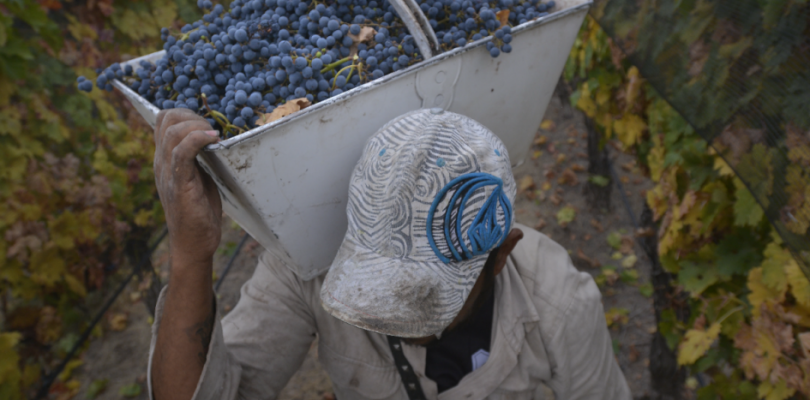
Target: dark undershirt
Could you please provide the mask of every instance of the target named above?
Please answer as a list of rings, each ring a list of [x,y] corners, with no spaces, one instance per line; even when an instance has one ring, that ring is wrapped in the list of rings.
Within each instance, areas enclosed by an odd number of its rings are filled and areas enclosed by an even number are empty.
[[[485,301],[480,309],[466,322],[452,331],[444,333],[440,339],[426,346],[427,351],[425,375],[437,383],[439,394],[456,386],[463,377],[473,371],[473,363],[472,358],[475,353],[482,349],[489,353],[493,318],[494,302],[495,296],[490,294],[489,299]]]

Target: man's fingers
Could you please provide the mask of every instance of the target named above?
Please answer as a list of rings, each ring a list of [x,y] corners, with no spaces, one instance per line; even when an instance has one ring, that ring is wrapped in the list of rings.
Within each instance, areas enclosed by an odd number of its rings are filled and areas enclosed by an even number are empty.
[[[169,161],[172,153],[175,147],[184,140],[187,135],[194,131],[209,131],[213,129],[209,123],[204,119],[200,118],[198,119],[189,119],[175,124],[167,128],[163,136],[160,150],[165,161]]]
[[[204,119],[189,109],[177,108],[179,109],[162,110],[158,115],[156,121],[155,134],[156,146],[160,147],[165,136],[166,130],[175,125],[181,122],[189,120],[201,120],[205,121]]]
[[[182,184],[189,182],[193,178],[196,165],[195,157],[206,145],[215,143],[219,140],[218,136],[218,132],[210,129],[206,131],[200,130],[189,132],[184,138],[172,151],[172,160],[171,164],[175,182]]]

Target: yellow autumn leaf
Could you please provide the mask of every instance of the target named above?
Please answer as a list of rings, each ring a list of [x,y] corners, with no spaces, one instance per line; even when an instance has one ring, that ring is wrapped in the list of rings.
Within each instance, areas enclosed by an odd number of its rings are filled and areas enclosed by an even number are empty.
[[[768,244],[764,252],[764,259],[760,266],[762,270],[762,283],[769,287],[769,288],[778,292],[782,292],[786,290],[788,282],[786,271],[787,264],[792,260],[790,253],[774,242]]]
[[[549,131],[553,130],[557,127],[554,121],[550,119],[546,119],[541,122],[540,128],[544,130]],[[543,143],[538,144],[542,144],[546,141],[544,140],[543,139]],[[545,135],[541,137],[545,138]]]
[[[716,156],[714,159],[714,170],[718,171],[721,176],[733,176],[734,172],[727,162],[720,156]]]
[[[151,222],[153,214],[152,209],[140,209],[137,213],[134,219],[135,224],[140,227],[144,227],[148,226]]]
[[[613,127],[617,137],[627,149],[638,142],[647,126],[644,120],[640,117],[631,113],[625,113],[622,118],[614,122]]]
[[[757,390],[758,397],[767,400],[783,400],[789,398],[795,393],[795,389],[789,388],[784,380],[779,380],[775,385],[767,381],[762,382],[758,387]]]
[[[21,115],[18,109],[14,107],[11,107],[0,110],[0,135],[7,135],[16,136],[22,133]]]
[[[596,114],[597,106],[594,102],[590,97],[590,91],[588,87],[587,83],[583,83],[580,96],[576,104],[576,107],[583,111],[588,117],[593,118]]]
[[[152,8],[151,13],[153,21],[154,31],[158,32],[161,27],[172,26],[177,19],[177,3],[172,1],[159,1],[155,2],[149,2]]]
[[[707,330],[691,329],[686,332],[684,339],[679,345],[678,352],[677,361],[679,365],[687,365],[692,364],[705,354],[719,335],[721,328],[720,323],[713,323]]]
[[[49,233],[50,233],[52,239],[57,246],[63,249],[70,249],[74,247],[74,242],[78,232],[78,222],[76,217],[71,211],[65,211],[61,214],[48,222]]]
[[[595,101],[598,107],[603,107],[608,104],[611,100],[612,91],[606,87],[600,87],[597,91],[595,97]]]
[[[65,280],[69,289],[73,292],[77,294],[82,297],[86,297],[86,289],[83,283],[78,279],[70,273],[65,273]]]
[[[760,312],[760,305],[766,301],[781,302],[784,298],[786,290],[774,290],[762,283],[762,267],[752,269],[749,273],[747,285],[750,291],[748,299],[752,307],[752,312],[756,317]]]
[[[797,262],[792,257],[785,267],[785,273],[787,277],[787,280],[790,286],[790,292],[799,304],[807,308],[810,308],[810,282],[801,270]]]
[[[65,270],[65,263],[55,246],[32,254],[30,262],[31,280],[39,284],[46,286],[51,286],[62,279]]]
[[[21,374],[18,367],[20,358],[15,348],[22,336],[19,332],[4,332],[0,334],[0,393],[8,393],[10,396],[9,400],[22,400],[23,398],[18,390]]]
[[[41,378],[41,374],[40,369],[37,365],[33,364],[26,364],[23,368],[21,380],[22,387],[29,387],[37,382]],[[1,377],[0,381],[2,381]]]
[[[82,23],[74,16],[68,13],[64,13],[64,16],[69,20],[68,30],[74,39],[80,40],[86,37],[92,40],[96,40],[98,36],[95,30],[89,25]]]
[[[665,149],[662,147],[654,146],[650,151],[647,156],[648,165],[650,170],[650,176],[654,183],[660,180],[662,172],[664,168]]]
[[[59,381],[64,382],[68,381],[72,375],[73,371],[80,366],[83,365],[83,360],[79,359],[75,359],[68,362],[65,367],[59,375],[58,378]]]

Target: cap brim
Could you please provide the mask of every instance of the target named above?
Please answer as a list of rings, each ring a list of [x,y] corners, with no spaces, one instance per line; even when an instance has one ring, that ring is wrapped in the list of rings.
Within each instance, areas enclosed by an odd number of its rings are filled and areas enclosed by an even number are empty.
[[[442,332],[453,320],[461,309],[486,260],[486,254],[468,260],[446,264],[438,260],[434,263],[387,257],[381,255],[356,243],[347,235],[326,277],[321,290],[321,299],[324,309],[332,315],[345,322],[363,329],[398,337],[423,337]]]

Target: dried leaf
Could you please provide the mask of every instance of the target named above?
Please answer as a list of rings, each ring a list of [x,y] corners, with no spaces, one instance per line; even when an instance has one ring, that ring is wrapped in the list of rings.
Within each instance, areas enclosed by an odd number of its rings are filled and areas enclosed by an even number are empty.
[[[574,172],[582,172],[586,170],[587,169],[583,166],[579,164],[573,164],[572,163],[571,168]]]
[[[299,98],[291,100],[284,104],[276,108],[269,114],[265,114],[259,113],[259,118],[256,122],[256,126],[261,126],[267,124],[304,109],[311,105],[310,101],[306,98]]]
[[[632,160],[626,163],[622,164],[621,163],[621,168],[626,171],[631,171],[633,167],[634,167],[636,163],[635,160]]]
[[[625,268],[632,268],[636,263],[638,259],[636,255],[635,254],[631,254],[623,259],[621,263],[621,265]]]
[[[599,221],[595,219],[591,219],[590,221],[590,225],[594,227],[598,232],[603,232],[604,229],[602,225]]]
[[[535,190],[534,193],[535,198],[538,203],[543,201],[546,199],[546,195],[544,191],[540,190]]]
[[[575,219],[576,214],[576,210],[571,206],[565,206],[557,212],[556,217],[559,225],[564,227]]]
[[[123,331],[127,327],[128,317],[125,313],[118,313],[111,316],[109,320],[110,328],[114,331]]]
[[[608,244],[614,249],[619,249],[621,245],[622,237],[621,233],[617,231],[612,231],[614,232],[609,233],[606,239]],[[591,222],[592,226],[596,220],[592,220]]]
[[[559,184],[563,184],[571,186],[577,185],[579,183],[576,175],[570,168],[566,168],[562,173],[558,181]]]
[[[608,328],[617,327],[628,322],[629,320],[629,310],[624,308],[620,308],[613,307],[609,311],[605,312],[605,316]]]
[[[109,382],[105,377],[104,379],[99,379],[95,380],[89,384],[87,389],[86,396],[89,399],[94,399],[106,389]]]
[[[538,158],[542,155],[542,151],[537,150],[539,151],[533,151],[531,158],[534,160]]]
[[[137,383],[133,383],[126,385],[122,386],[119,391],[119,395],[126,397],[136,397],[140,395],[142,391],[141,385]]]
[[[524,192],[535,187],[534,181],[532,176],[527,174],[522,177],[519,181],[518,186],[518,191],[520,192]]]
[[[373,40],[377,32],[374,28],[366,26],[360,28],[361,29],[360,33],[356,35],[352,34],[351,32],[347,34],[353,41],[355,43],[364,43]]]
[[[565,154],[561,153],[562,154],[558,154],[555,161],[558,164],[560,164],[566,161],[567,158]]]
[[[550,196],[549,200],[556,206],[557,206],[562,202],[562,198],[557,194],[556,193],[551,196]]]
[[[509,17],[510,11],[509,9],[505,9],[496,13],[496,19],[500,22],[499,29],[503,27],[508,24]]]
[[[548,139],[545,135],[540,135],[534,140],[533,144],[539,146],[543,145],[547,143]]]
[[[547,224],[545,220],[541,218],[536,224],[535,223],[534,229],[539,231],[543,229],[546,225]]]
[[[549,181],[545,181],[541,186],[541,190],[546,191],[547,191],[551,188],[551,184]]]
[[[640,294],[641,294],[646,297],[651,297],[654,291],[654,289],[651,283],[644,283],[638,287]]]
[[[601,187],[605,187],[610,184],[610,179],[604,176],[600,175],[593,175],[588,178],[588,181]]]
[[[36,326],[35,331],[37,341],[42,344],[48,344],[54,342],[60,338],[62,333],[62,327],[61,318],[58,314],[56,308],[49,306],[41,308],[39,315],[39,319]]]
[[[810,332],[805,332],[798,334],[799,343],[800,343],[803,354],[805,358],[810,358]]]
[[[373,28],[367,26],[363,27],[358,35],[354,35],[350,32],[346,35],[352,39],[353,43],[350,49],[350,55],[353,56],[357,54],[358,50],[357,45],[360,43],[364,43],[368,42],[373,41],[377,31]]]
[[[547,131],[551,131],[555,129],[556,129],[556,125],[554,121],[549,119],[544,119],[546,120],[543,120],[540,126],[540,128]]]
[[[577,257],[581,259],[587,263],[593,268],[597,268],[601,266],[601,263],[597,260],[593,258],[591,258],[584,254],[583,250],[578,248],[577,253]]]
[[[619,247],[619,251],[623,253],[624,254],[630,254],[633,252],[634,242],[632,238],[628,236],[623,236],[622,235],[621,240]]]

